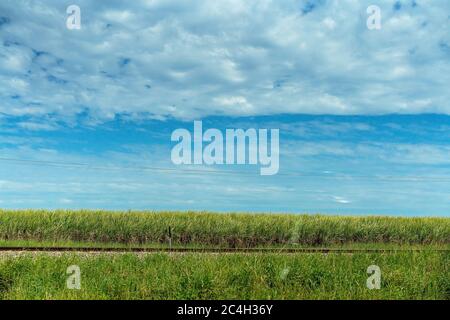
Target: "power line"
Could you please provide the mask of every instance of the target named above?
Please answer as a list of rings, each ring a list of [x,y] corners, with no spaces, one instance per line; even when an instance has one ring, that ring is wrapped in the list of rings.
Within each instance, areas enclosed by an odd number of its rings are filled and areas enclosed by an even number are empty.
[[[0,157],[0,161],[11,162],[28,165],[67,168],[102,170],[110,170],[114,171],[127,170],[131,170],[150,171],[164,173],[191,174],[209,174],[232,175],[256,175],[252,172],[246,171],[214,170],[216,169],[185,169],[164,167],[146,166],[104,166],[92,165],[88,163],[82,163],[58,161],[37,160],[29,159],[10,158]],[[277,176],[290,177],[306,177],[332,179],[342,180],[361,179],[370,179],[390,181],[429,182],[450,182],[450,177],[420,176],[404,176],[382,175],[351,175],[343,173],[332,174],[326,173],[320,174],[316,173],[298,172],[283,172],[276,175]]]
[[[233,171],[228,171],[208,169],[209,170],[189,169],[184,169],[163,167],[141,166],[101,166],[93,165],[86,163],[81,163],[54,161],[33,160],[29,159],[5,158],[0,158],[0,161],[16,162],[21,163],[40,166],[60,167],[75,168],[91,169],[102,170],[136,170],[153,171],[162,172],[185,173],[192,173],[199,174],[197,173],[227,174],[236,174],[240,175],[243,174],[254,175],[250,172],[240,171],[241,172]]]

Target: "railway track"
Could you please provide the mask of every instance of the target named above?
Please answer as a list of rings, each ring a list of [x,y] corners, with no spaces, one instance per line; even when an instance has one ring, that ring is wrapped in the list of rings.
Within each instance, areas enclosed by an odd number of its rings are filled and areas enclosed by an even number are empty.
[[[420,252],[429,251],[446,252],[450,253],[450,249],[443,249],[417,248],[405,249],[399,248],[395,249],[365,248],[292,248],[157,248],[153,247],[143,248],[135,248],[93,247],[12,247],[4,246],[0,248],[0,252],[70,252],[103,253],[280,253],[287,254],[310,253],[346,253],[350,254],[355,253],[385,253],[408,252]]]

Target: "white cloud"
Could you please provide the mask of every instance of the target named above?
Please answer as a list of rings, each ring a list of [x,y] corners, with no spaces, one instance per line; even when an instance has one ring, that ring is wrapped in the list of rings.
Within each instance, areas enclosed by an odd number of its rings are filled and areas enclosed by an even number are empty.
[[[348,204],[352,202],[343,197],[339,196],[333,196],[334,201],[341,204]]]
[[[334,156],[343,158],[348,161],[352,159],[369,159],[387,164],[420,165],[450,165],[450,149],[449,145],[431,144],[393,143],[368,142],[362,143],[348,142],[330,141],[313,142],[303,141],[290,142],[284,144],[283,155],[295,159],[301,159],[306,157],[329,156]]]
[[[26,122],[20,122],[16,125],[21,128],[32,131],[52,131],[57,129],[58,128],[48,123],[44,123]]]
[[[1,25],[0,82],[0,112],[11,115],[38,117],[50,114],[63,121],[74,121],[77,114],[88,112],[91,123],[100,123],[122,113],[135,117],[192,119],[212,115],[266,115],[282,113],[343,114],[368,114],[436,112],[450,114],[448,83],[450,79],[450,40],[447,26],[450,3],[417,1],[416,8],[405,2],[400,11],[394,12],[391,0],[378,1],[382,11],[383,28],[377,32],[366,29],[366,11],[369,1],[319,1],[310,6],[307,1],[224,1],[141,1],[124,3],[78,1],[82,14],[82,30],[69,31],[65,27],[65,9],[59,1],[19,1],[2,3],[1,15],[7,17],[9,22]]]

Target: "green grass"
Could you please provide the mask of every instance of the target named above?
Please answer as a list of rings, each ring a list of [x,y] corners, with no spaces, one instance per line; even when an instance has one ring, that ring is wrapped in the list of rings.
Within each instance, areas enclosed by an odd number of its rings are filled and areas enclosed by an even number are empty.
[[[375,253],[284,254],[280,253],[184,254],[162,254],[14,253],[0,253],[0,299],[450,299],[450,218],[349,217],[314,215],[232,214],[181,212],[122,212],[90,211],[0,210],[0,247],[112,247],[116,248],[167,247],[170,226],[173,247],[191,247],[288,248],[319,247],[369,249],[399,249],[404,250]],[[66,268],[71,265],[79,265],[82,273],[82,290],[66,289]],[[380,290],[370,290],[366,288],[367,266],[378,265],[382,272],[382,286]],[[422,249],[420,252],[404,251],[409,249]]]
[[[227,255],[207,254],[93,255],[64,254],[60,256],[43,254],[35,255],[27,254],[16,257],[0,256],[0,299],[7,299],[450,299],[449,253],[430,252],[417,253],[407,252],[388,254],[312,254],[292,255],[270,254],[233,254]],[[71,265],[78,265],[81,270],[81,290],[70,290],[66,288],[66,268]],[[381,290],[370,290],[366,288],[367,267],[374,264],[381,268]]]
[[[450,218],[403,218],[381,217],[353,217],[309,215],[239,214],[225,214],[182,212],[117,212],[95,211],[50,211],[38,210],[18,211],[0,210],[0,240],[28,240],[54,242],[82,242],[127,244],[131,245],[167,243],[169,226],[172,231],[172,244],[177,245],[201,245],[229,247],[281,246],[286,245],[321,246],[361,243],[413,245],[448,245],[450,241]]]

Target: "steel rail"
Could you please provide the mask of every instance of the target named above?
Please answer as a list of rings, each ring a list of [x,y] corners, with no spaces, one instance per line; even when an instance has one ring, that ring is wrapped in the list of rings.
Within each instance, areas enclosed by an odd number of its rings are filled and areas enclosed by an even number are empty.
[[[416,248],[407,249],[401,248],[386,249],[378,248],[292,248],[160,248],[152,247],[142,248],[134,247],[128,248],[106,247],[33,247],[1,246],[0,252],[5,252],[9,251],[14,252],[79,252],[106,253],[191,253],[287,253],[291,254],[300,253],[386,253],[409,252],[424,252],[428,251],[441,252],[450,252],[450,249]]]

